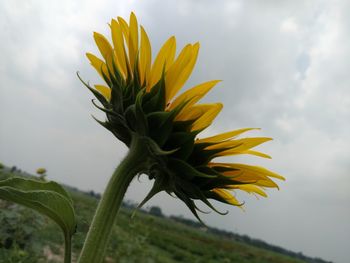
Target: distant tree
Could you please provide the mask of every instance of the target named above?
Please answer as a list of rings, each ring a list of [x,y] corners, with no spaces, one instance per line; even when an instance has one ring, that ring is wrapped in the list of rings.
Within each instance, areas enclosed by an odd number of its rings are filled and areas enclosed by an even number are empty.
[[[16,172],[17,168],[16,166],[12,166],[10,170],[11,174],[12,173]]]
[[[164,217],[163,213],[162,212],[161,208],[160,208],[157,206],[152,206],[149,211],[150,214],[160,217]]]
[[[88,193],[88,195],[89,195],[97,199],[100,199],[101,197],[101,195],[100,194],[95,192],[92,190],[91,189]]]
[[[0,169],[1,171],[4,167],[4,166],[0,161]]]

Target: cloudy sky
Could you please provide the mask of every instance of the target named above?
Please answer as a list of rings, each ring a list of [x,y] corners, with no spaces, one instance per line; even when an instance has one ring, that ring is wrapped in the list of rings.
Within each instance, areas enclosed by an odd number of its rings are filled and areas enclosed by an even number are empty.
[[[78,70],[84,79],[94,83],[99,79],[85,57],[87,51],[97,52],[92,36],[93,31],[108,34],[108,21],[117,16],[128,18],[130,11],[135,11],[140,23],[145,27],[151,40],[154,54],[169,36],[176,35],[179,47],[200,40],[201,48],[197,65],[186,87],[212,79],[223,79],[205,100],[214,102],[222,101],[225,106],[215,123],[205,134],[211,134],[244,127],[261,127],[262,131],[250,133],[254,136],[272,136],[274,140],[261,147],[261,150],[273,156],[273,160],[261,160],[257,158],[238,158],[245,163],[262,165],[285,176],[288,181],[280,183],[281,189],[268,191],[269,198],[260,200],[246,195],[239,195],[246,203],[246,211],[218,204],[221,209],[231,212],[226,216],[203,215],[203,219],[210,225],[246,234],[295,251],[342,263],[348,262],[350,238],[350,67],[350,20],[348,13],[350,6],[349,1],[209,1],[155,1],[115,1],[111,0],[93,1],[35,1],[3,0],[0,4],[1,53],[0,68],[0,161],[9,166],[14,165],[32,173],[39,167],[46,167],[50,179],[88,190],[102,191],[110,175],[126,152],[126,147],[117,141],[109,132],[98,125],[90,116],[104,117],[91,104],[92,95],[81,85],[75,74]],[[161,193],[147,205],[159,205],[166,214],[181,214],[192,218],[186,207],[176,199]],[[152,185],[142,176],[140,182],[134,181],[127,194],[128,199],[140,201]],[[228,158],[234,162],[237,158]]]

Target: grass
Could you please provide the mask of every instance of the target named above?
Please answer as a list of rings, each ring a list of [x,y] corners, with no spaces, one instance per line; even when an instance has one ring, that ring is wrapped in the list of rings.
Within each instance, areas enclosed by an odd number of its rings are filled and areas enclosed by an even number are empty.
[[[231,262],[242,263],[300,263],[304,261],[239,242],[227,239],[183,224],[167,218],[158,217],[142,212],[138,212],[135,217],[131,219],[132,210],[123,207],[118,215],[117,221],[112,230],[112,236],[107,251],[105,262],[131,263],[135,262],[154,263],[174,263],[178,262],[201,263],[227,263]],[[0,218],[2,222],[0,233],[0,262],[23,262],[27,263],[36,262],[62,262],[63,251],[62,247],[63,241],[60,230],[52,221],[31,210],[14,205],[7,202],[1,201],[0,206]],[[75,261],[82,247],[83,242],[98,201],[97,199],[79,191],[70,189],[70,193],[74,201],[78,221],[77,232],[74,236],[73,243],[73,260]],[[4,248],[5,234],[13,239],[11,246]],[[0,179],[13,175],[0,171]],[[26,232],[22,229],[27,227]],[[13,218],[8,221],[8,217]]]

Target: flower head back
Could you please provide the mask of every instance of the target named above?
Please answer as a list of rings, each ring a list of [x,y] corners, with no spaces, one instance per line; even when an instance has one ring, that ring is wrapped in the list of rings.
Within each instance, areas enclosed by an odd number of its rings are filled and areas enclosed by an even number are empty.
[[[265,188],[279,188],[272,178],[285,180],[281,176],[262,167],[236,163],[218,162],[217,157],[246,154],[269,158],[266,154],[253,150],[253,148],[272,139],[264,137],[239,137],[254,128],[245,128],[227,132],[205,138],[198,138],[198,134],[209,126],[224,106],[220,103],[200,103],[200,101],[219,81],[214,79],[195,86],[180,94],[179,93],[191,74],[196,62],[199,50],[199,43],[185,45],[177,56],[175,36],[170,37],[163,45],[153,60],[151,46],[148,36],[143,27],[139,26],[135,15],[132,12],[128,23],[122,17],[110,21],[111,41],[98,33],[94,33],[94,38],[100,53],[99,57],[87,52],[87,57],[104,82],[93,87],[83,82],[93,93],[102,105],[102,107],[93,102],[95,106],[106,113],[106,121],[97,121],[128,146],[132,143],[134,136],[142,136],[147,142],[147,150],[149,155],[141,172],[147,174],[154,182],[153,188],[140,205],[142,205],[158,192],[164,191],[177,197],[184,202],[196,217],[200,220],[197,213],[198,208],[194,200],[200,200],[217,212],[210,199],[237,206],[243,205],[235,196],[235,191],[239,190],[266,197]]]

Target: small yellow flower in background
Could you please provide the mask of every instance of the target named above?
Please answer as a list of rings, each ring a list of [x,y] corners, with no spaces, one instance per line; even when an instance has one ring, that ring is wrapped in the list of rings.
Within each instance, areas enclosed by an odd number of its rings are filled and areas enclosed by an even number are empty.
[[[37,174],[42,175],[46,173],[48,171],[44,168],[38,168],[36,171]]]
[[[46,181],[47,173],[46,175],[47,170],[44,168],[38,168],[36,171],[36,172],[39,176],[40,179],[44,181]]]
[[[269,158],[266,154],[253,150],[253,148],[272,139],[264,137],[239,138],[244,133],[254,129],[245,128],[227,132],[202,139],[197,135],[209,126],[224,106],[220,103],[202,103],[198,102],[220,81],[214,79],[195,86],[178,95],[191,74],[197,59],[200,43],[186,45],[176,57],[176,40],[174,36],[170,37],[161,48],[152,63],[152,52],[149,39],[143,27],[139,26],[135,16],[132,12],[128,23],[122,18],[112,19],[110,24],[111,41],[98,33],[94,33],[94,38],[100,53],[99,57],[87,52],[87,57],[104,82],[91,87],[83,82],[94,94],[103,107],[98,106],[93,100],[94,105],[106,113],[106,121],[100,123],[130,148],[134,134],[147,139],[149,155],[140,173],[148,174],[149,178],[155,180],[153,188],[141,204],[142,205],[158,192],[163,191],[176,196],[184,202],[199,220],[197,213],[198,209],[194,201],[200,200],[217,212],[210,202],[210,199],[237,206],[243,205],[235,196],[235,191],[239,190],[266,197],[265,188],[278,188],[277,184],[270,178],[285,179],[281,176],[262,167],[236,163],[218,162],[217,157],[246,154]]]

